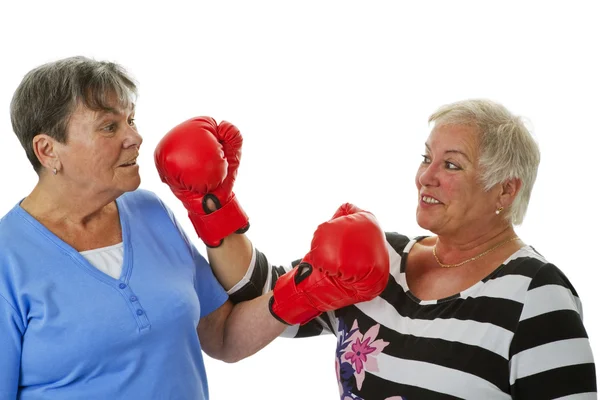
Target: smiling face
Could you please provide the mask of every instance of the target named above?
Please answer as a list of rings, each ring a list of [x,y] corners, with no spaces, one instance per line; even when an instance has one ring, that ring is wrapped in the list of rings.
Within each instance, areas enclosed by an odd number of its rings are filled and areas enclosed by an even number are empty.
[[[416,185],[420,196],[416,213],[419,226],[438,235],[464,235],[468,232],[484,231],[499,218],[494,219],[499,193],[496,187],[486,192],[478,178],[480,173],[478,164],[479,152],[479,135],[476,127],[467,125],[443,125],[434,127],[427,140],[425,153],[416,175]]]
[[[136,162],[142,140],[134,123],[134,115],[135,111],[133,105],[126,108],[116,107],[111,111],[94,111],[80,104],[70,118],[67,130],[67,140],[65,144],[55,143],[55,151],[60,163],[60,173],[74,189],[89,194],[104,193],[113,194],[117,197],[125,192],[135,190],[140,184],[139,168]]]

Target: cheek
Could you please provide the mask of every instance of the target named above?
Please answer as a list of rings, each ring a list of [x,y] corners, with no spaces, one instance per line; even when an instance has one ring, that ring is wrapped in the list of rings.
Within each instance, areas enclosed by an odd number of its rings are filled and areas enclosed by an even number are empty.
[[[95,161],[96,156],[95,153],[88,148],[79,144],[73,143],[69,148],[68,152],[62,158],[65,165],[72,169],[76,169],[80,171],[88,169]]]
[[[114,154],[109,153],[100,148],[95,148],[88,147],[84,148],[80,148],[75,152],[70,155],[70,163],[74,170],[76,170],[78,175],[99,177],[104,175],[111,170],[115,162]]]
[[[85,154],[83,157],[89,165],[89,166],[97,169],[97,170],[110,168],[115,165],[118,161],[121,153],[120,148],[115,147],[103,146],[94,146],[93,148],[89,148],[87,151],[88,156],[86,158]]]
[[[489,206],[489,195],[483,192],[481,187],[476,184],[469,182],[465,182],[464,180],[461,182],[455,181],[453,185],[449,185],[448,190],[453,191],[449,194],[454,199],[458,200],[460,206],[466,209],[466,212],[470,212],[478,214],[483,209]]]
[[[491,192],[484,192],[477,196],[477,203],[478,207],[481,212],[489,212],[490,209],[495,207],[495,197],[493,193]]]
[[[446,179],[440,180],[440,189],[446,199],[450,200],[451,203],[455,203],[455,205],[463,205],[468,204],[472,194],[470,190],[468,185],[466,185],[464,181],[457,177],[453,176],[448,176]]]

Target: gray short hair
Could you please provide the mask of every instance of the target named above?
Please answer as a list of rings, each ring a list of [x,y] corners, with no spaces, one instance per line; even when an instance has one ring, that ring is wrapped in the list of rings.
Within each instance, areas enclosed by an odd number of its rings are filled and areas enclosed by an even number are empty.
[[[132,105],[137,95],[136,83],[120,65],[110,62],[98,61],[83,57],[72,57],[44,64],[27,73],[13,95],[10,107],[10,112],[13,129],[25,151],[27,156],[35,171],[39,174],[42,167],[33,149],[33,138],[40,133],[44,133],[64,144],[67,140],[67,127],[71,116],[79,103],[95,111],[113,111],[115,97],[122,108]]]
[[[478,127],[480,135],[479,163],[482,168],[482,172],[480,178],[485,190],[489,190],[495,185],[511,178],[519,178],[522,182],[522,186],[511,207],[505,214],[505,218],[515,225],[521,224],[525,216],[534,183],[536,179],[538,166],[540,161],[540,152],[536,142],[523,122],[522,118],[514,115],[503,106],[490,100],[480,99],[472,99],[448,104],[441,107],[429,117],[429,123],[434,122],[436,126],[445,125],[469,125]]]

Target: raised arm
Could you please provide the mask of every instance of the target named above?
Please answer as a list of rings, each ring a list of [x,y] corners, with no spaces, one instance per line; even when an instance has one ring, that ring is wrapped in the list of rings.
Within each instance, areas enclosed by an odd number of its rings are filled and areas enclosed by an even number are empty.
[[[244,276],[252,257],[252,245],[243,233],[249,228],[249,219],[236,199],[233,188],[241,158],[243,138],[238,129],[226,121],[217,124],[215,120],[209,117],[196,117],[185,121],[171,129],[161,140],[155,150],[155,163],[160,177],[187,209],[189,218],[193,225],[199,238],[206,244],[210,261],[216,276],[225,289],[229,289]]]
[[[228,292],[235,286],[243,282],[245,276],[248,270],[253,268],[255,260],[255,254],[252,243],[245,234],[232,234],[225,237],[221,246],[213,248],[207,247],[207,253],[209,262],[217,279]],[[254,296],[244,299],[247,300],[258,296]],[[262,289],[257,295],[263,294]]]
[[[245,274],[229,291],[230,299],[236,303],[252,300],[273,290],[269,306],[274,318],[291,325],[301,324],[302,327],[287,331],[286,336],[308,336],[322,333],[324,329],[332,332],[334,322],[324,318],[309,326],[305,325],[319,315],[356,303],[369,300],[378,295],[386,286],[389,275],[389,260],[385,237],[373,215],[350,204],[344,204],[336,212],[330,220],[320,225],[315,232],[311,245],[311,251],[301,260],[296,261],[285,267],[277,267],[270,264],[264,255],[256,249],[252,254],[250,265]]]
[[[183,122],[172,129],[161,139],[155,150],[155,163],[161,180],[168,185],[171,190],[187,209],[189,218],[193,225],[199,238],[209,247],[217,247],[222,244],[223,239],[234,232],[243,233],[250,227],[248,218],[235,197],[233,187],[241,157],[242,137],[238,129],[225,120],[218,124],[211,117],[195,117]],[[210,210],[208,201],[216,205],[216,210]]]
[[[244,235],[233,234],[224,239],[223,245],[216,248],[208,248],[209,261],[215,275],[219,281],[227,291],[233,304],[252,301],[265,295],[270,299],[277,280],[286,273],[290,271],[300,263],[300,258],[284,266],[273,265],[268,260],[267,256],[252,246],[248,238]],[[333,319],[329,318],[328,313],[324,313],[318,317],[306,323],[289,326],[280,334],[284,337],[299,338],[314,336],[331,333],[335,331]]]
[[[254,299],[269,291],[265,286],[239,292],[239,285],[246,280],[249,285],[261,279],[248,279],[247,268],[253,268],[251,274],[265,272],[263,268],[255,269],[253,264],[260,263],[258,253],[253,253],[251,244],[243,234],[249,225],[247,217],[236,200],[232,190],[241,154],[241,136],[236,127],[224,121],[218,124],[210,117],[201,117],[188,120],[169,131],[155,149],[155,159],[160,178],[182,202],[199,237],[206,243],[214,273],[225,288],[235,292],[234,301]],[[330,220],[318,227],[313,240],[313,248],[298,267],[286,274],[280,269],[274,269],[273,292],[269,302],[269,309],[274,317],[290,325],[304,324],[323,313],[375,297],[385,288],[389,274],[389,264],[384,235],[373,215],[350,205],[343,205]],[[214,202],[216,211],[209,207]]]
[[[389,275],[389,260],[385,237],[374,216],[350,204],[344,204],[336,212],[332,218],[319,226],[312,239],[310,251],[289,271],[273,268],[271,278],[266,279],[262,289],[257,287],[248,293],[251,300],[245,299],[231,308],[231,301],[199,325],[199,337],[209,345],[206,353],[230,361],[236,361],[253,353],[268,343],[283,330],[284,324],[305,326],[323,314],[360,302],[367,301],[379,295],[386,287]],[[264,264],[267,260],[257,251],[256,264]],[[322,320],[311,326],[313,330],[322,324]],[[294,336],[300,336],[298,329]]]

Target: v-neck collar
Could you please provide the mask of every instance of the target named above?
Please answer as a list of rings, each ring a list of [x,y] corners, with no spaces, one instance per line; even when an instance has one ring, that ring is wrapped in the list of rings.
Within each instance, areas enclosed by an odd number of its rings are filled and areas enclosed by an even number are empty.
[[[129,222],[125,214],[122,200],[122,196],[116,199],[117,210],[121,226],[121,236],[124,254],[123,255],[122,270],[119,279],[115,279],[94,267],[86,258],[70,245],[65,242],[48,229],[24,209],[20,206],[21,200],[15,208],[17,214],[23,218],[34,228],[60,249],[63,253],[71,258],[77,265],[85,270],[85,271],[99,280],[111,285],[119,281],[128,284],[132,270],[132,252],[130,238],[130,229]]]

